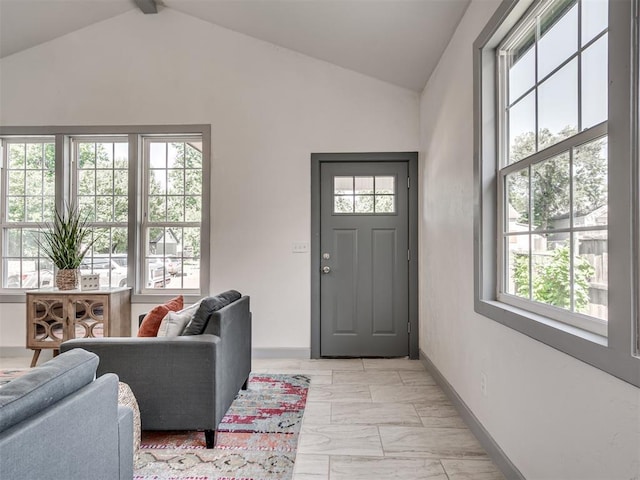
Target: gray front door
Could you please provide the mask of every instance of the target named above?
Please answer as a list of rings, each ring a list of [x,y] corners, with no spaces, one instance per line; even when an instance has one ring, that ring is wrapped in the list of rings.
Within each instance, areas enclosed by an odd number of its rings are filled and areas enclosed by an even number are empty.
[[[361,162],[347,163],[321,163],[320,170],[320,320],[320,356],[363,357],[386,357],[405,356],[409,354],[408,324],[409,320],[408,215],[408,167],[406,162]]]

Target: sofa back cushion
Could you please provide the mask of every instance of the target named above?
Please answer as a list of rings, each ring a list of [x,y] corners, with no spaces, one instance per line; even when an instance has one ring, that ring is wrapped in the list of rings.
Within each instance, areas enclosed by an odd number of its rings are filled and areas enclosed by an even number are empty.
[[[170,311],[161,321],[157,334],[158,337],[169,337],[181,335],[184,330],[190,321],[192,320],[200,305],[201,301],[200,301],[183,309],[176,312]]]
[[[0,388],[0,432],[44,410],[88,384],[94,380],[99,360],[98,356],[83,349],[73,349],[54,358],[46,363],[7,383]]]
[[[163,318],[171,311],[176,312],[183,309],[184,303],[183,295],[179,295],[165,303],[166,304],[159,305],[151,309],[145,316],[139,328],[137,336],[140,337],[154,337],[156,336]]]
[[[238,291],[230,290],[213,297],[208,297],[202,300],[199,307],[194,316],[181,335],[199,335],[203,333],[212,314],[214,312],[238,300],[242,296]]]

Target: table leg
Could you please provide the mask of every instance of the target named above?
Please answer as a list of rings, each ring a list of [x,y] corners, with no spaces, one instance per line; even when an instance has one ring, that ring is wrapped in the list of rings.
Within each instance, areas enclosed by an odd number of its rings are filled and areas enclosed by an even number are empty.
[[[31,368],[35,367],[37,363],[39,356],[41,352],[41,349],[34,349],[34,352],[31,363]]]

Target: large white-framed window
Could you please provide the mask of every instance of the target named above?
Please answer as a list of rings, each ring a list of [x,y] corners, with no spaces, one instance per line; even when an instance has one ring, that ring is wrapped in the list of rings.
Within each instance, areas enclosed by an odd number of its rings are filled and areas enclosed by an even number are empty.
[[[637,349],[638,271],[638,201],[638,148],[633,121],[638,88],[637,61],[630,63],[631,53],[638,50],[637,0],[504,0],[474,44],[474,123],[476,199],[475,224],[475,310],[481,314],[640,387],[640,360]]]
[[[513,29],[497,49],[499,121],[498,221],[501,236],[498,245],[498,300],[508,303],[603,336],[607,336],[608,300],[608,229],[607,78],[608,12],[606,0],[550,0],[538,2]]]
[[[202,164],[202,138],[195,136],[152,136],[143,138],[144,164],[145,178],[144,182],[142,235],[145,239],[144,246],[144,266],[145,284],[148,289],[197,289],[200,276],[201,241],[202,227],[201,221],[202,203]]]
[[[40,251],[37,241],[41,225],[45,222],[52,220],[55,209],[56,172],[55,157],[55,139],[51,137],[13,137],[2,142],[2,197],[0,202],[2,226],[0,233],[2,240],[2,287],[14,289],[33,288],[53,285],[53,264]]]
[[[38,249],[36,239],[39,229],[51,219],[56,206],[70,204],[77,207],[92,229],[93,244],[80,267],[82,273],[100,273],[102,287],[129,286],[133,288],[133,301],[145,302],[160,295],[170,296],[179,293],[197,298],[208,293],[209,283],[208,265],[210,256],[210,221],[207,208],[210,198],[210,188],[204,188],[210,181],[210,125],[185,126],[25,127],[0,127],[0,144],[2,148],[2,168],[0,198],[2,209],[0,236],[2,261],[0,265],[0,301],[17,301],[26,289],[53,285],[54,267]]]
[[[92,229],[93,246],[85,257],[80,269],[82,273],[100,273],[100,286],[121,287],[129,285],[128,266],[129,181],[129,153],[128,136],[105,137],[77,136],[71,138],[72,170],[72,198]]]

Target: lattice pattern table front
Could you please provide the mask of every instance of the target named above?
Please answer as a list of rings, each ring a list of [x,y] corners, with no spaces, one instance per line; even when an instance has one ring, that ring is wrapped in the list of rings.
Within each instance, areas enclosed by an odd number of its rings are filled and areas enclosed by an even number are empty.
[[[84,292],[78,290],[62,291],[55,289],[43,289],[27,292],[27,347],[35,350],[31,366],[35,366],[42,348],[54,348],[54,356],[58,353],[60,344],[68,339],[77,338],[112,336],[131,336],[130,309],[130,288],[124,288],[107,288],[96,291]]]

